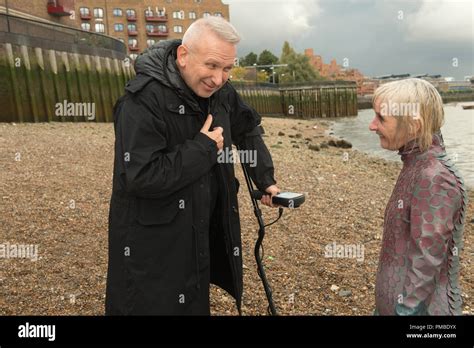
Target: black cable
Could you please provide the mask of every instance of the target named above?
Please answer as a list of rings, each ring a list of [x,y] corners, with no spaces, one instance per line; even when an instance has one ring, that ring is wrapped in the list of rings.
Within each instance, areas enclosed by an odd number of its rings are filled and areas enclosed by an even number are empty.
[[[283,213],[283,208],[281,207],[279,207],[279,215],[277,219],[270,223],[264,226],[265,227],[271,226],[272,225],[278,221],[281,217]]]

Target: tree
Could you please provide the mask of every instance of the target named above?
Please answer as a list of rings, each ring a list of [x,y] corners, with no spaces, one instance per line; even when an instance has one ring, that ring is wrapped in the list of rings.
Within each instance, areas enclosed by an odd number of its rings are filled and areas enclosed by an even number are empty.
[[[287,59],[290,56],[292,56],[296,54],[296,52],[291,47],[287,41],[285,41],[283,46],[282,51],[281,60]]]
[[[262,69],[255,70],[254,68],[234,67],[231,71],[231,80],[235,82],[242,82],[246,81],[251,82],[264,82],[268,82],[269,75]],[[257,76],[254,75],[257,73]]]
[[[278,62],[278,57],[268,50],[264,49],[260,54],[258,58],[257,64],[260,65],[268,65],[277,64]],[[267,68],[264,68],[267,73],[267,74],[272,75],[272,71],[270,67],[265,67]]]
[[[281,64],[288,64],[288,66],[284,67],[280,70],[279,75],[282,76],[281,82],[310,82],[322,79],[321,78],[318,73],[311,65],[309,62],[309,58],[303,54],[297,54],[287,41],[285,41],[282,50],[280,61]]]
[[[278,57],[268,50],[264,49],[260,54],[258,58],[257,64],[260,65],[266,65],[277,64],[278,62]]]
[[[239,65],[242,67],[247,66],[251,66],[257,63],[257,54],[256,54],[253,52],[248,53],[245,57],[241,57],[239,61]]]
[[[242,67],[233,67],[231,71],[232,80],[236,81],[240,81],[245,80],[245,78],[248,72],[246,68]]]
[[[268,78],[269,78],[267,73],[265,72],[267,71],[264,71],[260,70],[259,72],[258,70],[257,78],[258,82],[268,82]]]

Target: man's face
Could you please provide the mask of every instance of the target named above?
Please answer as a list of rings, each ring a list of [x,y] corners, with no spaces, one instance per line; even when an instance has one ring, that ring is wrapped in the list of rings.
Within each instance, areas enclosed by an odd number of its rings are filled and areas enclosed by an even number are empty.
[[[208,98],[225,84],[228,79],[236,57],[236,46],[223,40],[222,40],[212,33],[207,33],[197,42],[192,43],[189,47],[181,45],[178,49],[177,63],[182,77],[185,82],[192,91],[201,97]]]
[[[381,114],[381,100],[376,100],[374,104],[375,117],[374,118],[369,125],[369,129],[376,132],[379,135],[381,147],[388,150],[397,150],[403,146],[403,141],[399,140],[402,138],[397,133],[397,118],[393,116],[385,115]]]

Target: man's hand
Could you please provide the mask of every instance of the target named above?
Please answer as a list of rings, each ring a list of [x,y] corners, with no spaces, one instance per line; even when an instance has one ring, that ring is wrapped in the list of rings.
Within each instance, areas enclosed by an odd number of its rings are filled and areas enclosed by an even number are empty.
[[[222,133],[223,133],[223,128],[221,127],[216,127],[211,131],[208,130],[210,129],[213,119],[211,114],[209,114],[200,132],[204,134],[216,142],[218,149],[218,151],[223,150],[224,140]]]
[[[263,195],[261,199],[262,204],[266,205],[274,208],[279,206],[277,205],[272,204],[272,197],[280,193],[280,189],[275,185],[272,185],[265,189],[265,191],[270,194],[268,195]]]

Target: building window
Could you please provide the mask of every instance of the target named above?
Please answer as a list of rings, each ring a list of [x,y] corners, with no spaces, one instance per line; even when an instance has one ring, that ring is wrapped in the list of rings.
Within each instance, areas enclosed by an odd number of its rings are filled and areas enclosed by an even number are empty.
[[[114,8],[113,11],[113,16],[117,17],[121,17],[123,15],[122,10],[123,9],[118,8]]]
[[[201,3],[201,0],[194,0],[195,3]]]
[[[149,9],[145,10],[145,16],[148,17],[153,17],[154,15],[153,11]]]
[[[103,18],[103,9],[101,8],[94,8],[94,17],[99,18]]]
[[[128,24],[127,29],[128,27],[128,31],[136,31],[137,29],[136,30],[136,25],[134,24]]]
[[[208,12],[204,12],[203,14],[203,18],[209,17],[211,14]]]
[[[136,17],[136,13],[135,10],[131,9],[127,9],[126,12],[127,17]]]
[[[114,30],[117,32],[122,32],[124,28],[123,24],[114,24]]]
[[[86,31],[90,31],[90,23],[81,23],[81,29]]]
[[[95,32],[100,33],[104,33],[105,31],[105,27],[103,23],[95,23]]]
[[[138,43],[137,39],[129,39],[128,42],[130,47],[137,47]]]
[[[158,31],[161,32],[167,32],[167,28],[166,25],[159,25],[158,27]]]
[[[89,8],[85,7],[81,7],[80,10],[80,14],[83,16],[88,16],[90,15],[90,11]]]
[[[217,12],[213,14],[215,15],[213,16],[219,17],[223,17],[222,13],[221,12]]]
[[[196,12],[192,11],[190,12],[189,13],[189,19],[196,19]]]
[[[179,25],[175,26],[174,27],[174,32],[177,33],[182,33],[183,29],[183,27]]]
[[[150,47],[155,44],[155,40],[151,39],[148,39],[147,42],[147,46]]]
[[[185,15],[184,17],[184,11],[174,11],[173,14],[173,18],[176,19],[184,19]]]
[[[147,24],[146,27],[146,31],[149,32],[154,32],[154,25],[151,24]]]

